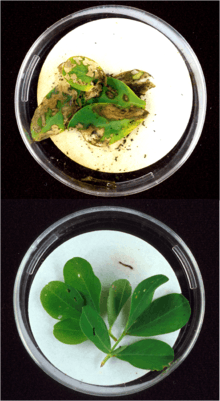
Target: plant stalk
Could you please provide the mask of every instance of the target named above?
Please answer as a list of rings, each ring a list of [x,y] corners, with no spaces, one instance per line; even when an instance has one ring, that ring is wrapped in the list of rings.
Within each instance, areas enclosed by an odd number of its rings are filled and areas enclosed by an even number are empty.
[[[118,341],[116,337],[111,333],[111,327],[108,331],[109,334],[112,339],[116,342]]]
[[[126,334],[124,330],[123,332],[119,338],[111,349],[109,354],[106,355],[106,356],[101,363],[100,367],[103,367],[104,365],[107,361],[109,359],[113,356],[112,353],[122,339]]]

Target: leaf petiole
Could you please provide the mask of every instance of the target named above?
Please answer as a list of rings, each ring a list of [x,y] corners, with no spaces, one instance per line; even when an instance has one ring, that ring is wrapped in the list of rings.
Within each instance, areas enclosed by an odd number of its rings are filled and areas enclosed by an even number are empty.
[[[123,332],[119,338],[111,349],[109,354],[106,355],[106,356],[101,363],[100,367],[103,367],[104,365],[107,361],[109,359],[114,355],[112,354],[115,349],[119,343],[126,334],[123,330]]]
[[[116,342],[118,341],[116,337],[111,333],[111,328],[109,328],[108,332],[110,337]]]

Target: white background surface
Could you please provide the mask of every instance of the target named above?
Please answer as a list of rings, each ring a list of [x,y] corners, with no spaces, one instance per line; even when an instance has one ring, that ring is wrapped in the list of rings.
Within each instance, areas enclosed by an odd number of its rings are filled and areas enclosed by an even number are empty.
[[[99,278],[102,284],[101,305],[101,315],[104,319],[108,328],[106,306],[109,287],[113,281],[121,278],[128,279],[132,287],[132,292],[141,281],[156,274],[164,274],[170,279],[155,291],[154,299],[170,293],[181,293],[178,281],[171,267],[164,257],[153,247],[146,242],[132,235],[120,232],[119,231],[96,231],[80,235],[65,242],[52,252],[45,260],[36,274],[30,290],[28,310],[31,328],[37,343],[44,354],[56,367],[66,374],[76,379],[87,383],[101,385],[114,385],[134,380],[143,375],[148,371],[136,368],[126,362],[112,358],[100,369],[100,364],[105,356],[90,340],[78,345],[67,345],[60,342],[53,336],[53,327],[57,320],[49,316],[43,308],[40,301],[40,293],[43,287],[51,281],[58,280],[63,281],[63,268],[68,259],[75,257],[82,257],[89,261],[93,268],[94,272]],[[129,300],[128,300],[112,329],[112,333],[118,338],[124,328],[129,311]],[[152,337],[164,341],[173,346],[179,334],[179,329],[176,332]],[[143,338],[127,336],[121,341],[120,345],[130,344]],[[120,264],[119,261],[132,266],[133,270]],[[112,347],[115,341],[111,340]]]
[[[189,120],[192,107],[192,87],[188,70],[177,48],[165,36],[155,29],[141,22],[120,18],[98,20],[84,24],[65,35],[53,48],[44,62],[39,79],[38,94],[38,104],[42,101],[43,97],[53,88],[56,77],[57,66],[72,56],[79,55],[88,57],[96,61],[106,73],[117,73],[134,69],[144,70],[153,76],[156,87],[148,91],[145,97],[146,103],[146,109],[150,112],[145,121],[145,126],[141,125],[130,134],[127,147],[119,152],[115,149],[123,140],[119,141],[115,144],[110,146],[110,150],[106,151],[92,145],[88,146],[77,130],[70,132],[66,131],[53,138],[54,143],[69,157],[78,163],[93,169],[99,168],[100,171],[115,172],[134,171],[148,166],[164,157],[176,144],[183,134]],[[114,159],[118,156],[117,163]],[[127,152],[127,148],[132,150]]]

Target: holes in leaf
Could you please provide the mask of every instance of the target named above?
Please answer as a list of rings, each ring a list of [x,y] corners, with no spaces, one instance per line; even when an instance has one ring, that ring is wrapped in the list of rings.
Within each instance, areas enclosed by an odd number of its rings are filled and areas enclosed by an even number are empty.
[[[74,301],[77,302],[77,300],[74,296]]]
[[[70,293],[70,289],[67,289],[67,292]]]
[[[93,334],[95,337],[95,328],[93,328]]]
[[[79,273],[78,276],[79,277],[81,277]]]
[[[125,94],[123,96],[123,100],[127,102],[129,101],[129,97]]]

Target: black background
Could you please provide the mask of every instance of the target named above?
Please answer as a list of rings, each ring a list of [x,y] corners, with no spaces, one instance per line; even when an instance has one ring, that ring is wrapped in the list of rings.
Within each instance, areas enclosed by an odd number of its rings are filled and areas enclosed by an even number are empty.
[[[145,391],[125,397],[119,397],[119,399],[176,400],[219,400],[218,389],[218,318],[219,314],[218,309],[218,200],[143,200],[126,198],[114,200],[110,202],[103,199],[77,200],[2,200],[2,229],[4,234],[2,238],[2,320],[3,324],[2,337],[2,400],[47,400],[100,399],[100,398],[79,393],[65,387],[55,381],[42,371],[29,356],[20,339],[15,324],[12,306],[13,288],[16,275],[19,265],[25,253],[36,238],[50,225],[59,219],[78,210],[99,205],[118,205],[135,209],[159,219],[177,233],[189,247],[198,263],[204,282],[206,297],[206,310],[204,323],[198,339],[193,349],[187,358],[172,374],[155,386]]]
[[[114,4],[114,2],[92,1],[61,1],[11,2],[3,1],[2,6],[2,64],[3,74],[2,85],[3,89],[2,116],[2,198],[6,199],[33,198],[39,199],[44,198],[54,199],[58,198],[83,199],[89,199],[90,196],[73,190],[60,183],[42,169],[29,153],[20,137],[14,114],[14,92],[16,80],[21,64],[27,52],[37,38],[50,26],[62,18],[81,9],[102,4]],[[154,14],[163,19],[181,33],[188,42],[198,57],[205,75],[208,93],[207,115],[202,135],[193,153],[183,166],[172,176],[164,182],[153,188],[140,194],[129,196],[136,199],[145,198],[218,198],[218,69],[218,35],[219,6],[218,2],[208,1],[182,1],[178,2],[160,1],[125,1],[115,1],[116,5],[121,4],[139,8]]]

